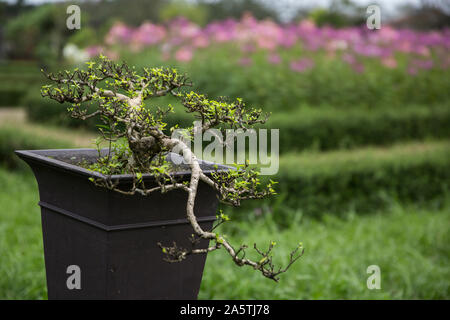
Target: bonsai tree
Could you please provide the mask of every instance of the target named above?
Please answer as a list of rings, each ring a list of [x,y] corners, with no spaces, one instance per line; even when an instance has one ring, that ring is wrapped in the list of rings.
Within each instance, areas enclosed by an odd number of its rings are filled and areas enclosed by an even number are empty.
[[[98,61],[87,62],[87,68],[53,73],[44,73],[51,83],[42,87],[42,96],[51,98],[61,103],[70,103],[68,110],[72,117],[84,120],[98,116],[103,124],[99,126],[100,139],[109,143],[109,152],[105,157],[100,154],[96,163],[86,165],[88,169],[102,173],[105,178],[99,179],[90,178],[96,185],[128,195],[138,194],[145,196],[155,192],[167,192],[177,189],[187,192],[186,216],[193,230],[191,248],[181,248],[175,243],[171,246],[164,246],[158,243],[168,262],[178,262],[193,254],[205,254],[223,247],[237,266],[251,266],[265,277],[278,281],[281,273],[285,272],[304,252],[300,244],[291,252],[287,265],[283,268],[276,268],[273,263],[272,252],[276,242],[270,242],[267,250],[260,250],[255,243],[254,248],[260,258],[253,260],[246,257],[247,245],[241,245],[236,250],[223,235],[213,232],[217,226],[229,220],[228,216],[219,211],[216,224],[212,230],[203,230],[197,220],[194,210],[198,186],[200,181],[205,183],[216,191],[220,201],[233,206],[239,206],[242,200],[263,198],[275,194],[272,180],[262,189],[258,171],[247,164],[234,167],[227,170],[215,170],[209,176],[202,171],[199,158],[195,155],[185,140],[169,135],[164,120],[167,114],[173,111],[171,104],[166,109],[144,105],[148,99],[169,95],[178,99],[188,113],[194,113],[201,124],[186,128],[190,138],[211,128],[232,128],[246,130],[257,123],[264,123],[267,118],[260,110],[247,108],[241,98],[233,102],[211,100],[204,95],[184,89],[192,85],[186,75],[179,74],[176,69],[162,68],[144,68],[141,75],[126,64],[117,64],[102,55]],[[171,151],[178,153],[189,167],[191,175],[189,181],[181,182],[172,176],[173,169],[166,156]],[[111,179],[111,174],[132,174],[133,178],[132,188],[126,190],[118,187],[116,182]],[[151,187],[144,185],[142,174],[154,174],[157,183]],[[210,241],[209,247],[202,249],[195,248],[195,244],[203,239]],[[93,105],[94,109],[87,109],[89,104]]]

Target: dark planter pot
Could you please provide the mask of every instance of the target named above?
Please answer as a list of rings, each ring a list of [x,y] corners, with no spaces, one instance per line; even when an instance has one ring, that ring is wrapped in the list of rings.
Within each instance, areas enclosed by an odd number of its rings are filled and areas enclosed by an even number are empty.
[[[187,194],[183,191],[178,190],[165,193],[156,192],[146,197],[138,195],[129,196],[95,186],[88,178],[102,176],[73,164],[83,160],[90,162],[96,159],[97,151],[93,149],[69,149],[67,150],[44,150],[16,151],[17,155],[31,167],[37,180],[39,188],[48,294],[49,299],[196,299],[200,287],[206,255],[194,255],[179,263],[168,263],[163,260],[163,254],[157,243],[170,246],[174,240],[181,247],[190,248],[192,229],[185,216]],[[214,221],[218,201],[215,192],[205,184],[200,183],[195,208],[200,225],[207,230],[211,228]],[[68,278],[75,275],[68,267],[73,265],[78,266],[80,270],[80,289],[67,287]],[[133,179],[130,175],[111,176],[119,181],[119,186],[128,187]],[[174,174],[181,180],[190,178],[190,173],[186,171]],[[213,170],[212,163],[203,162],[201,165],[206,172]],[[144,181],[148,186],[154,181],[151,175],[144,175]],[[204,241],[195,246],[202,249],[208,246],[208,241]]]

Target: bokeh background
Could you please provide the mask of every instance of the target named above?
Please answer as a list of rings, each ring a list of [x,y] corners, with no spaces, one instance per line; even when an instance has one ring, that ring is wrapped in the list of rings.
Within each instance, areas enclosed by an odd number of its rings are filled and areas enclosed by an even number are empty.
[[[0,7],[0,299],[46,299],[46,288],[37,186],[31,171],[14,156],[13,150],[73,147],[91,147],[96,134],[95,121],[85,123],[70,119],[64,106],[40,97],[39,88],[46,82],[39,69],[54,70],[82,67],[101,53],[117,61],[124,60],[138,68],[145,66],[173,66],[189,74],[196,90],[215,98],[220,96],[241,97],[249,104],[273,114],[265,127],[280,129],[280,170],[276,175],[278,195],[270,200],[247,203],[240,209],[225,209],[234,221],[221,229],[233,243],[268,245],[272,239],[277,241],[275,261],[285,264],[291,249],[301,241],[306,249],[305,254],[277,284],[248,269],[237,268],[223,251],[209,254],[199,297],[203,299],[448,299],[450,280],[450,201],[450,4],[446,1],[379,1],[382,17],[380,30],[369,30],[366,25],[368,1],[358,0],[308,1],[218,0],[212,1],[117,0],[113,1],[81,1],[81,30],[68,30],[66,8],[75,2],[1,1]],[[378,265],[381,270],[381,290],[369,290],[366,285],[368,265]],[[170,124],[188,124],[194,119],[175,104],[176,111],[169,119]],[[170,99],[159,99],[158,104],[171,103]]]

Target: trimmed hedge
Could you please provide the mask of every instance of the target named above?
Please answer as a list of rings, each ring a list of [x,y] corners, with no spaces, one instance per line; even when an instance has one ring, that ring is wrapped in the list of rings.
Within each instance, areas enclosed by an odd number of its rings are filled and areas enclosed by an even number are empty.
[[[48,98],[44,98],[39,94],[39,89],[35,89],[26,95],[22,102],[26,110],[27,114],[29,120],[42,123],[48,123],[60,126],[73,127],[80,127],[95,131],[97,130],[96,124],[100,123],[99,118],[91,118],[85,121],[71,118],[67,110],[70,104],[61,104]],[[194,118],[192,114],[187,114],[181,110],[182,106],[176,105],[175,106],[179,111],[175,114],[169,114],[167,117],[168,128],[174,126],[178,123],[182,127],[186,127],[192,124]],[[164,97],[162,97],[152,103],[162,107],[171,103],[175,104],[176,100]],[[94,110],[96,106],[89,106],[88,110]],[[148,101],[149,104],[153,102]]]
[[[80,127],[88,129],[96,130],[96,124],[100,123],[99,119],[93,118],[83,121],[71,117],[67,110],[67,108],[71,105],[66,103],[62,104],[53,100],[41,96],[38,88],[29,92],[24,98],[22,102],[26,110],[28,119],[40,123],[47,123],[64,127],[69,127],[78,128]],[[89,107],[92,109],[96,107]]]
[[[23,99],[29,91],[37,90],[43,82],[43,78],[36,65],[32,67],[26,64],[12,64],[10,65],[0,65],[0,106],[6,106],[11,107],[20,105]]]
[[[58,148],[71,148],[72,146],[70,143],[54,139],[44,138],[24,132],[17,128],[13,127],[0,127],[0,165],[9,169],[22,169],[26,167],[25,163],[14,154],[14,150],[26,150]]]
[[[243,205],[245,209],[256,208],[271,208],[275,219],[281,224],[286,223],[293,217],[289,214],[301,212],[305,215],[319,217],[325,214],[344,214],[349,212],[366,213],[383,210],[398,202],[405,204],[413,204],[440,207],[444,202],[449,200],[450,178],[450,142],[420,144],[408,144],[387,149],[380,149],[370,148],[344,152],[312,153],[304,155],[300,154],[290,154],[280,157],[280,169],[277,175],[271,178],[279,182],[276,186],[278,195],[264,202],[250,201]]]
[[[294,113],[285,113],[273,114],[265,127],[280,129],[280,152],[301,151],[307,149],[321,150],[346,149],[369,145],[388,145],[401,141],[408,141],[429,138],[441,139],[450,137],[450,108],[446,106],[411,106],[403,109],[379,109],[367,110],[359,108],[358,109],[340,110],[334,108],[322,109],[313,109],[307,108]]]
[[[396,109],[369,109],[359,108],[341,110],[334,108],[318,108],[302,107],[298,111],[289,113],[274,113],[264,128],[280,128],[280,152],[302,151],[307,149],[320,150],[346,149],[369,145],[388,145],[401,141],[407,141],[430,138],[439,139],[450,138],[450,108],[446,106],[408,106],[408,108]],[[33,121],[50,123],[72,127],[83,127],[94,130],[98,119],[91,119],[84,121],[70,118],[66,110],[69,105],[62,105],[54,101],[42,98],[37,92],[32,92],[24,100],[29,119]],[[168,129],[178,123],[182,127],[190,126],[194,118],[192,114],[186,114],[179,105],[174,104],[177,113],[168,115]],[[155,104],[165,105],[174,101],[159,99]]]
[[[1,87],[0,90],[0,107],[5,106],[11,107],[20,105],[20,103],[22,99],[26,92],[26,90],[22,87]]]

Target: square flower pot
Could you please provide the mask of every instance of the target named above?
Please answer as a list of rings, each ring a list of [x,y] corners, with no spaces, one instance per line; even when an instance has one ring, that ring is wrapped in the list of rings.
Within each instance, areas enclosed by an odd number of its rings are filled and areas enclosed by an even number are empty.
[[[75,164],[81,161],[94,162],[98,155],[97,149],[62,149],[60,150],[39,150],[15,151],[32,169],[38,182],[39,189],[48,295],[48,299],[196,299],[199,291],[206,255],[193,255],[178,263],[170,263],[163,260],[164,256],[158,242],[168,246],[174,241],[181,247],[188,248],[192,245],[189,239],[193,231],[186,217],[187,192],[178,190],[165,193],[155,192],[147,196],[135,195],[131,196],[95,186],[88,177],[102,177],[100,173],[92,172]],[[195,213],[202,228],[209,231],[214,221],[218,202],[215,190],[200,182],[195,207]],[[125,188],[132,183],[132,175],[117,175],[110,177]],[[185,165],[186,170],[174,173],[177,178],[183,181],[190,178],[189,168]],[[213,163],[202,162],[201,166],[205,173],[209,174],[214,170]],[[143,175],[145,185],[151,185],[154,178],[150,175]],[[201,241],[195,248],[207,248],[208,241]],[[75,287],[71,284],[75,276],[79,284]]]

